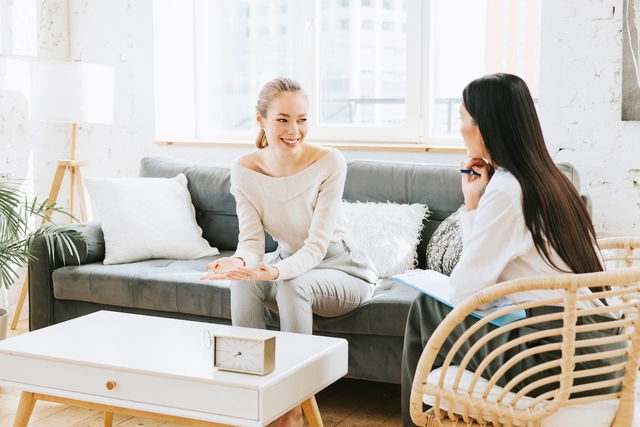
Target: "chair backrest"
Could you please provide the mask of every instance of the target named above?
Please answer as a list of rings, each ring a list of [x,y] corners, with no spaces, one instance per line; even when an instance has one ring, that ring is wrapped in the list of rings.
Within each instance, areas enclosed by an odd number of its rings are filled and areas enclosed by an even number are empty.
[[[531,277],[500,283],[477,293],[451,311],[429,339],[418,364],[411,393],[411,416],[416,424],[424,425],[428,419],[422,405],[424,394],[434,396],[434,405],[428,416],[456,419],[453,409],[467,422],[475,420],[497,424],[537,425],[540,420],[567,405],[620,398],[615,425],[631,425],[635,401],[634,388],[640,357],[640,268],[626,268],[605,272]],[[479,320],[471,327],[464,329],[458,326],[469,314],[485,304],[507,295],[530,290],[549,290],[552,298],[506,306]],[[476,334],[472,345],[466,345],[475,333],[496,318],[523,309],[528,313],[526,317],[493,329],[480,337]],[[437,380],[427,380],[439,352],[451,334],[458,337],[446,355]],[[527,358],[540,358],[544,363],[526,367],[509,378],[509,370]],[[487,367],[503,354],[503,365],[487,376]],[[483,352],[491,348],[474,369],[468,364],[479,351]],[[473,379],[464,388],[460,385],[465,369],[473,371]],[[444,384],[452,365],[459,366],[454,380]],[[499,393],[488,396],[496,384],[503,388]],[[586,288],[611,287],[593,294]],[[501,345],[491,346],[490,342],[502,336]],[[606,306],[596,302],[603,298],[609,299]],[[514,338],[505,340],[503,334]]]
[[[632,267],[640,264],[640,237],[611,237],[609,238],[603,238],[598,240],[598,244],[602,252],[603,258],[608,269],[624,267]]]

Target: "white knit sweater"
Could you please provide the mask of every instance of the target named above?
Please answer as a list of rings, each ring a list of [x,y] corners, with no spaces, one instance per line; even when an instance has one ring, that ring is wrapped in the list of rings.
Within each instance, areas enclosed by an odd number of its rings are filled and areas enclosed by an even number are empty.
[[[264,230],[268,231],[290,257],[273,265],[279,269],[279,279],[286,280],[297,276],[317,266],[324,259],[328,246],[342,239],[346,232],[346,220],[341,210],[341,203],[346,175],[346,161],[339,151],[333,149],[304,169],[291,176],[283,177],[272,177],[244,167],[234,161],[231,168],[231,191],[236,200],[236,208],[239,221],[239,243],[234,256],[243,258],[249,267],[256,267],[263,258],[265,250]]]
[[[500,282],[530,276],[556,275],[561,273],[546,262],[537,251],[531,233],[525,223],[522,202],[522,189],[516,178],[509,171],[498,167],[486,188],[478,206],[475,210],[460,212],[460,221],[463,233],[463,248],[460,260],[452,272],[450,278],[453,303],[459,303],[480,290]],[[558,290],[532,290],[509,295],[508,300],[513,303],[554,298],[562,299],[565,292]],[[571,270],[551,247],[550,254],[554,263],[565,271]],[[582,308],[592,308],[603,304],[598,300],[578,301],[578,306]],[[579,294],[589,294],[588,290],[584,287]],[[615,297],[610,302],[617,303]]]

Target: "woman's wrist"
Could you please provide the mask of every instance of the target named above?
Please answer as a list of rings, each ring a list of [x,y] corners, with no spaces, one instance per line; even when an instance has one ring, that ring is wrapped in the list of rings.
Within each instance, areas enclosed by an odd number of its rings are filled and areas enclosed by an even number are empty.
[[[478,206],[479,202],[479,198],[465,198],[464,204],[465,208],[466,211],[475,210]]]

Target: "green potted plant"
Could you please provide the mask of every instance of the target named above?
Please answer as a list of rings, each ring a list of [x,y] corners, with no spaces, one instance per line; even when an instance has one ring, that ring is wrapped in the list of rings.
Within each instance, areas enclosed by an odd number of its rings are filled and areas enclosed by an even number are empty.
[[[51,218],[51,212],[58,212],[70,216],[61,209],[46,202],[39,202],[35,199],[30,200],[20,188],[17,181],[0,181],[0,289],[7,289],[17,280],[19,270],[26,265],[32,256],[30,251],[32,239],[41,235],[45,237],[50,258],[59,252],[64,259],[65,253],[70,254],[74,257],[79,258],[77,251],[72,243],[74,239],[82,239],[81,234],[67,226],[56,225]],[[5,339],[7,330],[8,307],[0,307],[0,339]],[[40,228],[32,232],[31,225],[35,219],[39,220],[41,224]]]

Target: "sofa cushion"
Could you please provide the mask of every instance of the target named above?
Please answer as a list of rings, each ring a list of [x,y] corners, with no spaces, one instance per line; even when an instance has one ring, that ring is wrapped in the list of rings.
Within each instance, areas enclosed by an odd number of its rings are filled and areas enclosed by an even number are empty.
[[[414,268],[416,264],[418,242],[425,218],[428,214],[428,207],[422,204],[407,204],[372,202],[343,202],[342,207],[346,217],[348,230],[354,242],[372,262],[375,267],[379,277],[386,278]]]
[[[237,246],[239,230],[234,198],[230,191],[230,171],[228,165],[206,164],[160,157],[148,157],[141,160],[140,177],[172,177],[184,172],[188,180],[188,186],[196,213],[196,219],[203,232],[203,236],[211,245],[221,250],[234,250]],[[272,251],[276,249],[276,245],[271,237],[265,232],[266,251]]]
[[[425,221],[417,251],[419,268],[424,268],[426,264],[425,255],[427,242],[438,224],[456,210],[463,201],[458,170],[455,165],[441,165],[363,160],[348,161],[346,180],[343,199],[349,202],[388,202],[405,204],[420,203],[430,207],[431,211],[429,221]],[[238,222],[235,211],[235,201],[229,190],[229,165],[206,164],[160,157],[147,157],[142,159],[140,175],[148,177],[172,177],[181,172],[187,176],[198,223],[203,230],[203,237],[220,250],[235,249],[238,235]],[[267,233],[266,238],[266,251],[275,250],[275,244]]]
[[[406,204],[415,203],[420,203],[429,207],[431,213],[422,230],[420,241],[417,250],[417,268],[426,268],[426,246],[433,232],[441,222],[457,209],[463,201],[458,168],[453,165],[441,165],[414,163],[393,162],[372,160],[355,160],[348,162],[347,176],[343,199],[350,202],[360,201],[365,202],[389,202]]]
[[[436,271],[449,276],[458,262],[462,252],[462,230],[460,226],[459,213],[464,206],[463,204],[457,211],[452,214],[440,224],[433,234],[427,246],[426,259],[426,268]]]
[[[617,398],[591,402],[575,403],[561,406],[558,410],[543,418],[540,423],[540,427],[573,426],[606,427],[611,426],[620,402]],[[461,375],[458,391],[462,394],[467,395],[475,374],[465,369]],[[446,372],[444,380],[444,389],[452,390],[454,382],[460,368],[453,364]],[[489,383],[486,379],[481,377],[477,382],[471,394],[474,398],[480,398],[485,391]],[[487,405],[495,402],[504,389],[499,386],[492,386],[486,398]],[[427,380],[428,384],[437,385],[440,380],[442,368],[437,368],[428,375]],[[515,405],[516,408],[525,408],[530,406],[535,399],[524,395]],[[424,393],[423,402],[432,407],[435,403],[435,396]],[[455,403],[451,411],[457,414],[466,413],[461,403]],[[504,398],[504,402],[509,402],[517,395],[512,392],[507,392]],[[442,399],[440,407],[444,410],[449,410],[448,399]],[[640,386],[640,378],[636,382],[636,387]]]
[[[106,305],[197,315],[230,320],[230,289],[227,281],[200,280],[206,265],[215,257],[206,257],[196,260],[150,260],[121,265],[106,265],[96,263],[58,268],[53,272],[53,286],[55,299],[74,300]],[[404,336],[404,322],[395,319],[406,319],[409,308],[418,291],[390,280],[382,280],[376,287],[371,300],[348,314],[334,318],[314,317],[314,328],[319,331],[352,334]],[[275,312],[267,316],[269,326],[278,327],[278,318]],[[226,251],[221,256],[228,256],[230,252]]]
[[[149,260],[119,265],[105,265],[98,263],[63,267],[53,271],[53,284],[54,296],[58,299],[83,301],[107,305],[192,314],[230,319],[229,301],[230,297],[228,282],[220,281],[199,280],[205,271],[205,265],[216,257],[205,257],[194,260],[171,260],[163,259]],[[221,255],[230,255],[229,251]]]
[[[149,259],[192,259],[219,254],[218,250],[202,238],[202,230],[196,222],[195,213],[185,175],[181,173],[172,178],[86,178],[85,184],[90,195],[96,217],[100,220],[105,242],[105,251],[104,264],[119,264]]]

